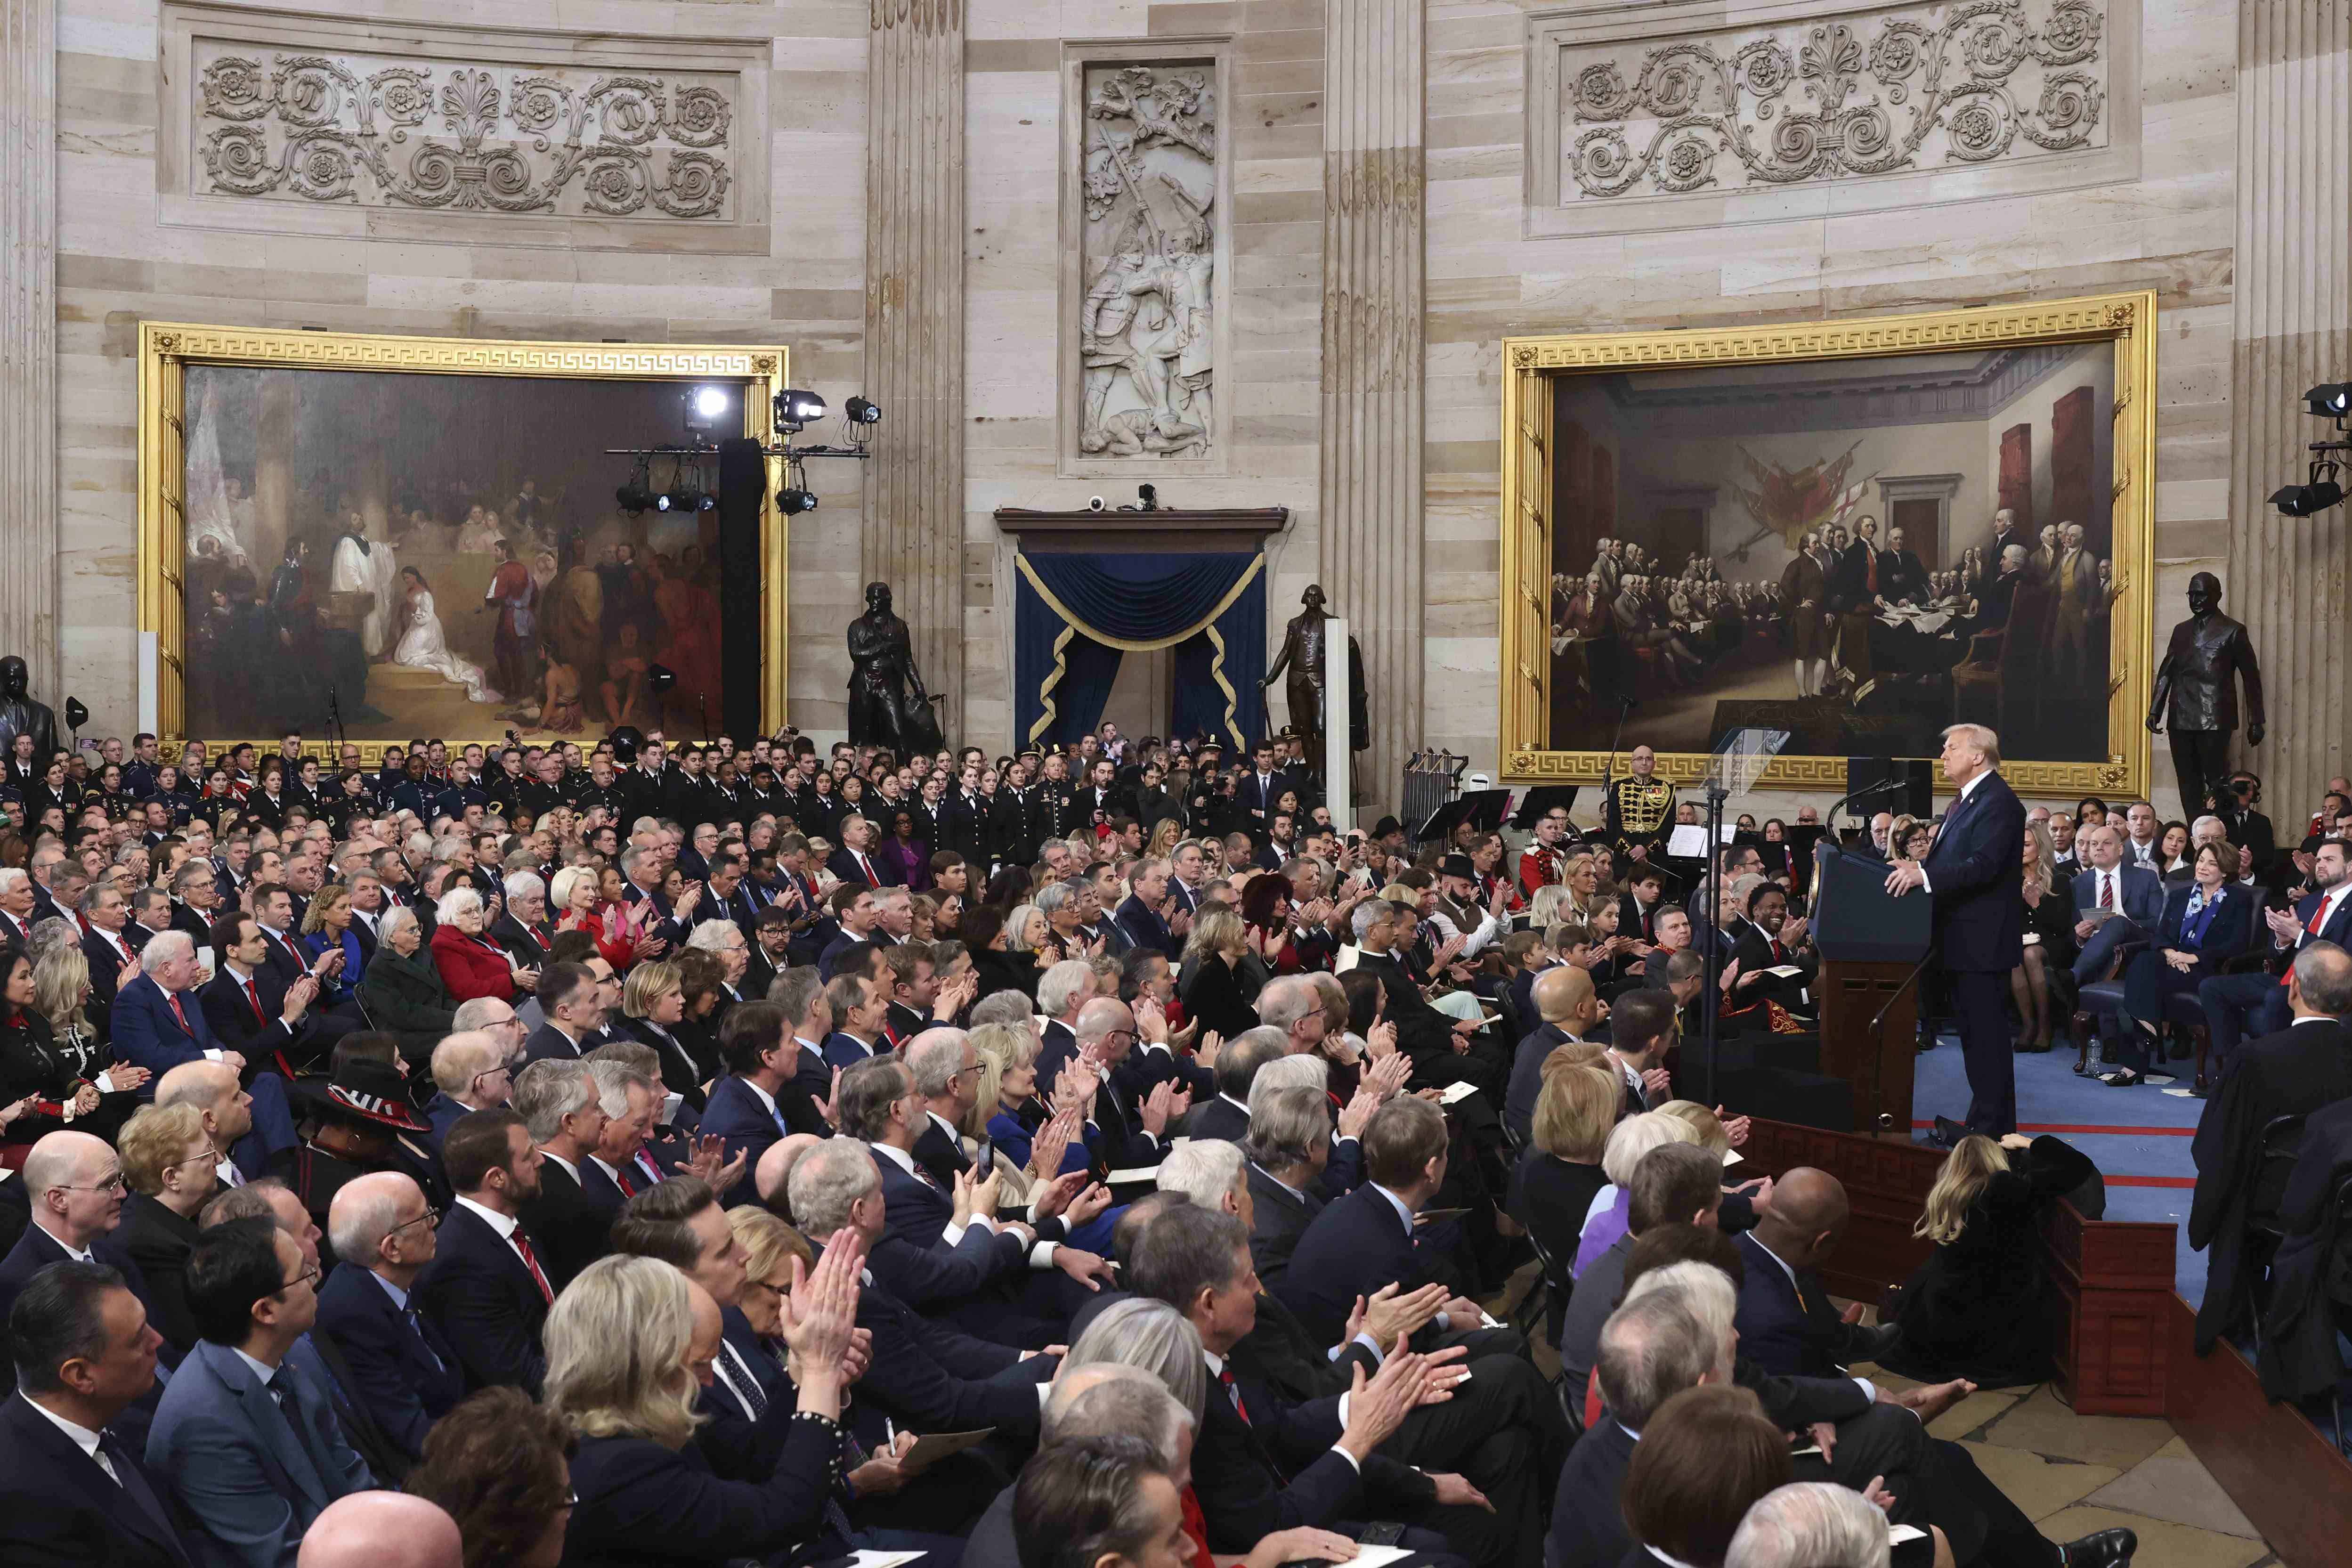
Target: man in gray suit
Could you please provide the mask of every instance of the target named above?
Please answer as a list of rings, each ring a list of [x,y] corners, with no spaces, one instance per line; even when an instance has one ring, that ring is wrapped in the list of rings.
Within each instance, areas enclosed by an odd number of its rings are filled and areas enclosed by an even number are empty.
[[[189,1257],[184,1290],[200,1338],[165,1389],[146,1447],[146,1466],[167,1483],[199,1528],[186,1537],[194,1562],[217,1568],[260,1568],[292,1563],[308,1526],[337,1499],[377,1485],[366,1464],[345,1440],[331,1402],[327,1370],[303,1339],[316,1318],[319,1271],[292,1237],[266,1218],[228,1220],[203,1233]]]
[[[2079,984],[2105,978],[2118,943],[2147,937],[2162,916],[2165,890],[2157,872],[2125,862],[2124,834],[2112,824],[2083,828],[2076,837],[2076,849],[2087,867],[2073,879],[2071,891],[2077,915],[2075,935],[2081,946],[2073,972]]]

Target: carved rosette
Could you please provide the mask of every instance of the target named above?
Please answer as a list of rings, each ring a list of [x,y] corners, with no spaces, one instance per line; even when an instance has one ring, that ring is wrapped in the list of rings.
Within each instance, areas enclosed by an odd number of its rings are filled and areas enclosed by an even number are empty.
[[[1989,163],[1999,160],[2095,150],[2105,145],[2105,0],[1967,0],[1958,5],[1913,5],[1826,20],[1685,37],[1653,47],[1632,41],[1563,49],[1560,63],[1562,200],[1670,195]]]
[[[312,54],[278,54],[268,59],[221,51],[205,58],[198,74],[196,194],[464,211],[727,220],[732,175],[726,155],[734,113],[731,79],[397,61]]]

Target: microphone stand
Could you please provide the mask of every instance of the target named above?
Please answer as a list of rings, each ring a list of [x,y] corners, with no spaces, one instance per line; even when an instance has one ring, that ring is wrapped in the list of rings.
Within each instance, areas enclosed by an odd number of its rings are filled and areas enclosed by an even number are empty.
[[[1870,1022],[1868,1031],[1877,1050],[1871,1058],[1872,1081],[1867,1088],[1874,1103],[1878,1096],[1878,1070],[1885,1058],[1884,1025],[1888,1016],[1902,999],[1921,979],[1925,972],[1937,958],[1939,951],[1937,944],[1931,941],[1925,953]],[[1898,1131],[1885,1126],[1886,1117],[1882,1113],[1878,1131]],[[1899,1129],[1907,1141],[1910,1134],[1910,1128]]]
[[[1621,744],[1623,726],[1637,700],[1631,695],[1621,698],[1619,717],[1604,771],[1601,818],[1601,828],[1605,839],[1607,829],[1607,820],[1613,798],[1613,766],[1614,753]]]

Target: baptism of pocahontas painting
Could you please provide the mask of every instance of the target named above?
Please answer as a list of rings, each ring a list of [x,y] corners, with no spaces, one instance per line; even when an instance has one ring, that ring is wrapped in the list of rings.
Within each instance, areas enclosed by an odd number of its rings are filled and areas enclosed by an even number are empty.
[[[1527,750],[1560,755],[1604,752],[1622,713],[1626,737],[1665,753],[1705,753],[1728,731],[1752,725],[1788,731],[1790,759],[1861,755],[1935,756],[1942,728],[1965,718],[1994,725],[2007,760],[2092,771],[2127,767],[2145,752],[2136,724],[2111,725],[2112,695],[2146,637],[2116,636],[2117,605],[2147,574],[2147,485],[2118,482],[2142,461],[2134,424],[2118,433],[2118,375],[2133,375],[2137,359],[2098,312],[2079,312],[2098,332],[1968,331],[1969,312],[1901,320],[1953,324],[1953,331],[1877,331],[1867,321],[1757,331],[1717,357],[1662,337],[1660,363],[1619,369],[1636,355],[1547,378],[1541,504],[1543,529],[1518,555],[1519,602],[1541,604],[1542,701]],[[1838,353],[1825,338],[1841,328],[1868,352]]]
[[[179,658],[182,733],[218,737],[345,734],[353,741],[582,734],[624,724],[698,736],[724,710],[719,648],[718,510],[690,505],[624,510],[616,495],[635,465],[606,449],[685,444],[682,394],[715,384],[730,401],[709,434],[722,437],[766,428],[769,374],[678,379],[630,375],[440,374],[190,361],[181,370]],[[717,464],[655,458],[644,479],[655,496],[713,482]]]

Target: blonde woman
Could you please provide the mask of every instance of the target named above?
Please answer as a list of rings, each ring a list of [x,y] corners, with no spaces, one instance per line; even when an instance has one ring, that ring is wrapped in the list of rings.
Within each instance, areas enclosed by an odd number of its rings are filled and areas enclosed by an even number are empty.
[[[1621,1082],[1595,1047],[1591,1058],[1579,1061],[1565,1044],[1544,1061],[1542,1085],[1531,1125],[1531,1140],[1513,1173],[1507,1212],[1520,1218],[1547,1259],[1546,1280],[1551,1289],[1555,1319],[1572,1290],[1574,1261],[1581,1230],[1597,1194],[1608,1184],[1601,1159],[1623,1100]]]
[[[1934,1382],[1963,1376],[1986,1387],[2038,1382],[2048,1376],[2052,1348],[2045,1269],[2038,1258],[2040,1216],[2047,1202],[2076,1189],[2096,1173],[2093,1163],[2060,1139],[2011,1133],[1996,1142],[1980,1134],[1964,1137],[1947,1156],[1912,1234],[1933,1243],[1935,1250],[1905,1285],[1895,1320],[1901,1330],[1894,1347],[1879,1359],[1892,1370]]]
[[[1171,858],[1175,847],[1181,837],[1181,826],[1173,819],[1162,818],[1155,825],[1144,852],[1145,858]]]
[[[1024,1209],[1032,1189],[1075,1168],[1083,1173],[1088,1166],[1091,1150],[1087,1139],[1089,1100],[1074,1100],[1055,1111],[1038,1091],[1034,1064],[1041,1046],[1032,1032],[1003,1024],[983,1024],[971,1030],[969,1037],[981,1065],[976,1103],[961,1131],[991,1150],[997,1171],[1009,1173],[1007,1200],[1018,1196]]]
[[[592,1561],[718,1564],[791,1550],[820,1531],[840,1451],[845,1356],[851,1346],[863,1247],[845,1234],[811,1270],[793,1269],[793,1283],[778,1306],[777,1336],[783,1341],[797,1402],[772,1475],[764,1483],[722,1480],[684,1453],[701,1420],[695,1408],[701,1383],[721,1348],[723,1325],[716,1301],[676,1268],[648,1258],[613,1256],[591,1263],[556,1299],[543,1328],[547,1362],[545,1400],[580,1441],[571,1473],[575,1500],[569,1540],[594,1544]]]
[[[1186,942],[1179,978],[1179,992],[1187,1019],[1197,1020],[1201,1028],[1230,1041],[1258,1024],[1240,963],[1248,950],[1248,934],[1239,913],[1219,906],[1200,910]]]
[[[2052,1047],[2053,1016],[2071,1016],[2075,994],[2072,967],[2078,950],[2074,932],[2074,914],[2071,894],[2058,877],[2053,839],[2045,823],[2028,821],[2022,844],[2021,896],[2023,905],[2024,943],[2021,963],[2011,972],[2011,984],[2022,1021],[2015,1045],[2019,1051],[2047,1052]]]
[[[79,946],[59,946],[43,953],[32,965],[33,1010],[48,1021],[52,1034],[50,1049],[71,1061],[76,1078],[95,1083],[100,1071],[106,1069],[108,1052],[84,1011],[92,990],[87,957]],[[141,1084],[147,1080],[145,1071],[126,1067],[114,1068],[108,1078],[117,1092],[130,1086],[114,1080],[136,1077]]]
[[[145,1276],[152,1324],[167,1342],[185,1352],[199,1336],[184,1298],[184,1265],[197,1237],[196,1215],[215,1194],[219,1156],[209,1139],[203,1114],[194,1105],[184,1103],[166,1108],[143,1106],[125,1122],[116,1140],[123,1179],[131,1194],[124,1202],[117,1237],[130,1250]]]

